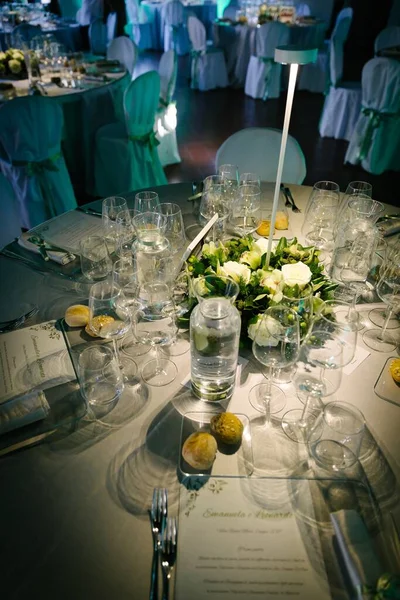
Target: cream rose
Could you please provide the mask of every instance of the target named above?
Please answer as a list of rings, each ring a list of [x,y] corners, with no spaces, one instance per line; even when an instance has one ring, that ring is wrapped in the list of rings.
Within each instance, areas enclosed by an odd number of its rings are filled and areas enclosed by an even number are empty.
[[[222,266],[218,268],[218,274],[224,276],[232,278],[234,281],[239,282],[240,280],[247,285],[249,283],[251,275],[251,271],[249,267],[244,264],[239,263],[234,261],[228,261]]]
[[[281,271],[282,271],[283,279],[285,284],[291,287],[295,285],[304,286],[310,282],[312,276],[312,272],[308,266],[302,262],[296,263],[283,265]]]
[[[274,347],[278,345],[279,341],[275,336],[281,331],[282,327],[275,319],[270,316],[265,316],[260,314],[257,318],[257,322],[249,325],[248,330],[248,337],[254,341],[257,335],[257,344],[261,346],[265,346],[269,345]]]

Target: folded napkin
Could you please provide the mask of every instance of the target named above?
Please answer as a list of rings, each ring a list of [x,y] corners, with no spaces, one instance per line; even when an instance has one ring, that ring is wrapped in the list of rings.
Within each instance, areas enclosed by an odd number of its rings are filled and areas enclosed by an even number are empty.
[[[65,265],[75,260],[75,255],[67,251],[63,251],[47,250],[47,254],[50,260],[62,265]],[[18,238],[18,244],[22,247],[37,254],[40,254],[39,246],[28,241],[28,238],[33,234],[26,232]]]
[[[356,510],[340,510],[330,515],[338,546],[351,583],[359,600],[368,600],[384,598],[391,598],[396,599],[400,597],[399,579],[390,574],[385,573],[373,547],[368,531],[362,518]]]
[[[0,406],[0,435],[13,430],[30,424],[45,418],[49,412],[50,408],[45,395],[43,391],[34,391],[11,400],[5,403]]]

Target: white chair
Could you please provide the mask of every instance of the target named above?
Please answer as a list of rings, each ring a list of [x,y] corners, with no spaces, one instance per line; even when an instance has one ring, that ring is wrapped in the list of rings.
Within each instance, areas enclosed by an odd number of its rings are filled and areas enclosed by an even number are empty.
[[[195,17],[190,16],[188,19],[188,27],[189,37],[192,45],[191,74],[191,88],[203,91],[214,89],[219,87],[223,88],[228,86],[228,76],[223,51],[219,49],[207,45],[206,36],[206,30],[203,24]]]
[[[186,22],[185,8],[180,0],[169,0],[162,5],[161,14],[161,19],[164,24],[164,50],[165,52],[173,48],[179,56],[188,54],[190,50],[190,45]]]
[[[103,0],[82,0],[82,2],[77,2],[77,4],[82,4],[78,11],[77,9],[76,15],[76,19],[78,23],[82,26],[88,26],[98,19],[102,19],[104,14],[104,7]]]
[[[349,7],[343,9],[338,13],[330,40],[325,40],[325,46],[319,49],[316,62],[300,66],[299,71],[297,87],[300,90],[305,90],[316,93],[327,93],[329,89],[329,51],[331,40],[337,38],[338,34],[342,36],[343,45],[348,37],[351,23],[353,16],[353,9]],[[349,27],[341,27],[340,22],[344,19],[350,19]]]
[[[350,18],[346,17],[341,19],[336,26],[330,42],[329,62],[330,72],[330,87],[325,100],[319,125],[319,132],[322,137],[332,137],[336,139],[341,139],[350,140],[354,127],[359,115],[361,106],[361,82],[342,82],[343,66],[343,52],[344,42],[347,38],[351,22]]]
[[[125,28],[125,32],[141,51],[155,47],[156,42],[153,38],[153,30],[156,30],[153,26],[153,18],[151,8],[139,2],[139,0],[126,0],[126,9],[128,22]]]
[[[117,17],[117,12],[113,12],[108,15],[107,20],[106,26],[107,32],[107,45],[108,43],[108,46],[115,37],[116,33]]]
[[[0,223],[0,249],[21,235],[20,214],[19,216],[18,206],[14,191],[11,184],[1,172],[0,174],[0,212],[1,216]]]
[[[0,109],[0,144],[5,153],[5,160],[2,160],[1,167],[3,173],[12,184],[18,203],[18,208],[22,226],[29,229],[63,212],[76,208],[76,202],[70,179],[61,149],[61,142],[63,126],[63,115],[62,108],[50,98],[32,96],[16,99],[3,105]]]
[[[374,51],[376,56],[381,50],[388,48],[400,46],[400,26],[392,26],[384,29],[379,33],[375,40],[374,45]]]
[[[247,71],[245,85],[245,94],[256,99],[279,98],[281,91],[281,80],[282,64],[274,62],[274,53],[277,46],[288,44],[290,34],[289,27],[282,23],[277,21],[264,24],[257,29],[256,38],[256,56],[251,56]]]
[[[148,71],[131,82],[124,95],[124,102],[125,122],[112,123],[100,128],[96,133],[95,154],[95,185],[97,195],[103,197],[110,196],[152,186],[162,185],[167,183],[157,152],[157,141],[154,130],[155,117],[159,101],[160,91],[160,77],[156,71]]]
[[[177,71],[177,60],[175,52],[172,49],[162,55],[159,66],[160,84],[160,95],[159,106],[156,117],[156,129],[157,137],[160,143],[157,149],[162,166],[173,164],[180,163],[181,161],[177,144],[176,132],[177,120],[177,112],[176,103],[172,101],[176,85]]]
[[[373,58],[364,65],[362,76],[362,108],[349,143],[344,161],[353,164],[360,164],[367,172],[378,175],[388,170],[400,171],[400,63],[396,60],[384,58]]]
[[[111,42],[107,49],[107,59],[112,59],[119,60],[126,68],[132,77],[138,56],[138,49],[132,40],[127,37],[121,36],[111,41]]]
[[[89,38],[91,53],[95,55],[104,55],[106,54],[108,38],[107,37],[107,27],[102,18],[97,18],[90,24],[89,29]]]
[[[223,164],[234,164],[238,166],[240,172],[256,172],[262,181],[275,181],[276,177],[282,134],[281,130],[269,128],[246,128],[235,133],[226,140],[217,151],[216,160],[216,170]],[[289,135],[288,136],[285,158],[282,177],[282,181],[289,184],[302,184],[306,175],[306,169],[305,158],[301,148],[296,139]]]

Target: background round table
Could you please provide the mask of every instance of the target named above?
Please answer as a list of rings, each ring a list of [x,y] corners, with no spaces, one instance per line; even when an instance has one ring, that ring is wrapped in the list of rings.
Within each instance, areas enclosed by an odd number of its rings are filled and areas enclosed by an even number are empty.
[[[79,23],[60,23],[60,25],[56,27],[42,27],[42,31],[37,34],[42,36],[50,35],[54,36],[58,42],[64,46],[67,51],[78,51],[82,49],[82,40]],[[10,47],[10,34],[0,29],[0,47],[3,52]]]

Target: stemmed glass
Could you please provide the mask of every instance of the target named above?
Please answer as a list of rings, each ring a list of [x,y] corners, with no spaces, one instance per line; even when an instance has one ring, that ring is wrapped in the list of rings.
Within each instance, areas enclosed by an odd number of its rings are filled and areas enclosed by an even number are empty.
[[[142,192],[138,192],[135,196],[134,206],[134,210],[140,213],[148,212],[152,212],[156,210],[160,204],[159,197],[157,193],[153,191],[144,191]]]
[[[175,316],[176,312],[167,283],[144,283],[138,290],[138,307],[133,316],[134,334],[137,340],[144,344],[154,347],[156,352],[156,358],[145,363],[141,372],[143,380],[150,385],[158,387],[167,385],[176,379],[177,367],[171,360],[160,357],[159,348],[166,345],[170,344],[176,334],[177,329]]]
[[[105,240],[111,252],[115,250],[117,232],[117,216],[121,214],[121,212],[128,209],[126,199],[116,196],[114,197],[109,197],[104,199],[102,203],[102,220]]]
[[[239,186],[236,198],[233,203],[233,208],[231,220],[234,227],[242,236],[252,233],[259,227],[261,220],[261,191],[259,187],[255,185],[246,185],[248,184]]]
[[[354,305],[352,304],[337,300],[327,300],[321,304],[314,317],[314,322],[313,327],[320,331],[324,331],[332,333],[341,341],[343,348],[343,356],[342,365],[346,366],[353,360],[356,348],[358,332],[358,313]]]
[[[137,212],[133,209],[126,209],[117,214],[116,221],[116,254],[121,257],[126,256],[131,256],[132,250],[132,245],[136,238],[135,231],[132,220],[136,216]]]
[[[384,270],[382,275],[376,287],[376,291],[378,295],[388,308],[385,321],[381,329],[371,329],[365,332],[363,336],[364,343],[370,348],[379,352],[389,352],[396,349],[398,342],[391,335],[387,333],[387,326],[394,312],[400,312],[400,253],[397,253]]]
[[[173,203],[160,203],[155,211],[164,216],[166,220],[166,224],[164,232],[164,236],[168,239],[170,246],[170,252],[174,255],[182,251],[186,241],[182,212],[179,206]]]
[[[210,176],[204,180],[204,189],[199,209],[200,215],[204,220],[204,224],[210,220],[215,214],[218,214],[218,220],[213,226],[211,235],[214,242],[221,236],[224,230],[225,222],[228,218],[230,213],[229,205],[225,202],[223,190],[223,184],[221,178],[218,176]]]
[[[89,326],[95,335],[101,338],[112,340],[115,354],[118,360],[123,375],[123,379],[126,384],[131,385],[138,383],[136,377],[137,367],[134,361],[125,357],[121,357],[118,347],[117,340],[126,334],[131,329],[131,311],[121,288],[113,280],[106,280],[92,285],[89,294],[89,309],[90,313],[89,322]]]
[[[383,251],[378,247],[376,254],[376,263],[371,273],[372,284],[376,290],[376,285],[379,281],[387,265],[396,260],[396,256],[398,252],[398,247],[392,247],[387,244]],[[389,309],[387,307],[383,308],[378,307],[371,310],[368,314],[368,319],[376,326],[382,328],[385,322],[387,315]],[[396,329],[400,327],[400,314],[394,314],[392,310],[392,314],[386,325],[386,329]]]
[[[332,249],[333,243],[333,232],[337,217],[340,197],[339,187],[335,182],[324,181],[315,184],[309,199],[302,228],[302,232],[307,244],[316,246],[321,249],[328,250]]]
[[[261,412],[265,415],[266,424],[270,422],[270,415],[281,410],[285,406],[286,400],[284,392],[278,387],[272,384],[274,370],[287,367],[295,363],[298,357],[300,341],[299,324],[297,314],[291,309],[284,306],[279,305],[268,308],[262,316],[257,327],[252,347],[253,355],[260,363],[268,368],[267,382],[255,386],[250,390],[249,399],[252,407]]]
[[[261,189],[261,183],[259,175],[255,173],[251,173],[250,172],[246,173],[242,173],[239,178],[239,187],[242,185],[253,185],[257,186]]]
[[[312,323],[313,313],[313,288],[311,284],[301,285],[293,281],[294,285],[286,286],[283,290],[281,304],[286,306],[295,311],[299,319],[300,335],[301,341],[306,336]]]
[[[333,333],[312,328],[301,346],[294,383],[299,394],[307,394],[303,409],[291,409],[282,416],[282,428],[285,434],[292,440],[299,443],[306,443],[310,430],[322,408],[322,398],[332,395],[339,387],[341,382],[343,361],[343,345],[340,339]]]
[[[342,211],[347,207],[348,203],[352,196],[356,196],[360,194],[364,194],[370,198],[372,198],[372,186],[370,183],[361,181],[353,181],[348,184],[339,207],[339,216],[341,216]]]
[[[223,164],[218,169],[218,173],[222,179],[224,196],[226,201],[230,201],[234,200],[239,183],[239,171],[237,166],[232,164]]]

